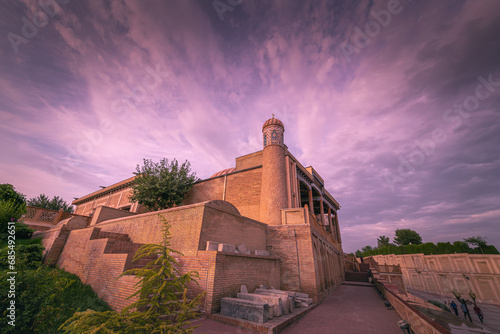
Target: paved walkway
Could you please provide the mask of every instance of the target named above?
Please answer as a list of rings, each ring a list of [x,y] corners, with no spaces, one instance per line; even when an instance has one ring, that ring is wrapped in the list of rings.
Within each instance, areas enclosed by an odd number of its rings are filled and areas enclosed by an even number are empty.
[[[401,318],[395,310],[387,310],[384,305],[384,301],[380,298],[373,287],[363,287],[347,285],[340,285],[335,291],[325,298],[321,305],[309,313],[298,322],[287,327],[282,333],[285,334],[301,334],[328,333],[357,334],[361,333],[366,334],[398,334],[402,332],[397,323]]]
[[[353,286],[341,285],[323,301],[320,305],[297,322],[291,325],[281,332],[285,334],[300,334],[331,333],[333,332],[345,334],[358,333],[371,334],[399,334],[401,331],[396,323],[401,319],[395,310],[387,310],[384,305],[384,301],[380,298],[373,287]],[[204,333],[211,334],[253,334],[257,332],[231,326],[207,319],[201,319],[193,322],[194,325],[202,325],[193,332],[196,334]]]
[[[500,333],[500,305],[496,305],[488,304],[478,303],[478,305],[481,309],[483,313],[484,317],[484,323],[481,323],[476,315],[473,310],[473,306],[468,306],[469,311],[474,324],[478,325],[488,330],[492,333]],[[408,292],[412,294],[425,300],[434,300],[449,303],[452,299],[458,304],[459,314],[460,317],[463,317],[463,313],[460,308],[460,306],[457,302],[455,298],[452,298],[432,293],[425,292],[409,288],[408,287]]]

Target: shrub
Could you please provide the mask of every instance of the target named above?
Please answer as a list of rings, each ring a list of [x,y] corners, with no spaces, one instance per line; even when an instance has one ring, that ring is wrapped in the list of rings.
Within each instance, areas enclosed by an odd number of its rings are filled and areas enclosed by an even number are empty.
[[[8,325],[8,319],[4,313],[0,320],[0,327],[3,333],[59,333],[58,327],[76,312],[90,309],[101,311],[110,310],[109,306],[103,301],[99,299],[90,286],[82,284],[78,276],[58,269],[42,266],[35,270],[31,269],[19,272],[16,276],[16,318],[15,327]],[[6,275],[3,270],[0,279],[0,291],[8,291],[8,283]],[[0,301],[0,308],[5,313],[10,299],[3,297]]]

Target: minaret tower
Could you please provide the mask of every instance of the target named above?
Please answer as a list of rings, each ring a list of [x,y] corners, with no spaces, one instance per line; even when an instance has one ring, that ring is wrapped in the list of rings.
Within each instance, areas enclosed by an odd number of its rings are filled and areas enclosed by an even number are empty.
[[[284,136],[284,124],[278,119],[274,118],[274,113],[273,117],[265,122],[262,129],[263,136],[262,180],[260,206],[260,220],[265,223],[271,225],[281,225],[281,209],[286,208],[287,199],[286,170],[285,159]]]

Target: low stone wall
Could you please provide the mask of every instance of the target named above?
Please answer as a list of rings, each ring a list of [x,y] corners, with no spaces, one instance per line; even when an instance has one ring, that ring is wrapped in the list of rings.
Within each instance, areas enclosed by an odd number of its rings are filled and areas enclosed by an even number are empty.
[[[380,265],[400,265],[405,286],[418,290],[435,293],[452,298],[454,298],[452,290],[459,291],[465,299],[471,299],[468,292],[473,292],[477,295],[477,302],[495,304],[500,305],[500,255],[461,254],[428,255],[420,254],[410,254],[406,255],[377,255],[371,257]]]
[[[382,290],[386,298],[391,304],[400,316],[407,321],[410,325],[413,332],[418,334],[422,333],[429,334],[450,334],[450,331],[441,326],[433,320],[428,317],[406,302],[390,290],[385,288],[382,284],[377,284],[380,290]]]

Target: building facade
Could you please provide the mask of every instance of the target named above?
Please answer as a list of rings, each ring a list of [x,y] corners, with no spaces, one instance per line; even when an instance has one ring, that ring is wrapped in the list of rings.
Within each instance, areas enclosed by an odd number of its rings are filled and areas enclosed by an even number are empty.
[[[116,309],[122,308],[125,302],[122,297],[131,289],[130,281],[113,280],[94,268],[110,266],[108,254],[124,254],[140,244],[157,242],[160,238],[161,224],[160,214],[171,223],[172,246],[185,254],[181,262],[184,270],[198,270],[201,282],[197,289],[207,292],[205,307],[206,313],[217,312],[222,297],[234,297],[243,283],[251,290],[262,284],[285,290],[308,293],[316,303],[342,282],[345,271],[338,216],[339,204],[326,189],[323,179],[313,167],[305,167],[289,152],[284,140],[285,128],[282,122],[273,117],[263,124],[263,150],[236,158],[235,167],[223,170],[204,180],[196,182],[182,205],[171,209],[147,213],[136,203],[130,203],[131,187],[134,181],[133,177],[74,200],[75,213],[92,217],[92,221],[83,228],[81,223],[72,225],[80,227],[72,230],[62,222],[56,229],[42,232],[47,250],[46,258],[64,268],[79,275]],[[117,272],[130,267],[130,253],[112,260]],[[247,248],[248,252],[233,252],[219,245],[235,245],[239,250]],[[214,244],[219,244],[217,251],[210,247]],[[117,240],[129,244],[121,247]]]

